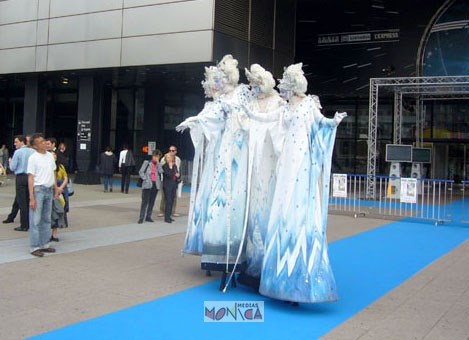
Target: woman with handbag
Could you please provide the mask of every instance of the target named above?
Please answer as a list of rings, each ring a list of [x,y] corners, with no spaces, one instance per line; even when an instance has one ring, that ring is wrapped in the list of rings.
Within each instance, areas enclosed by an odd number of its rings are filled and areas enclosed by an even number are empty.
[[[139,217],[138,222],[139,224],[143,223],[144,217],[146,222],[154,222],[152,218],[152,214],[154,205],[158,191],[161,189],[161,185],[160,174],[163,172],[162,167],[159,163],[161,156],[161,151],[157,149],[153,151],[151,160],[145,160],[142,165],[139,171],[139,175],[142,182],[142,198]]]
[[[55,177],[57,182],[57,186],[63,194],[53,201],[52,209],[51,226],[52,231],[51,234],[50,241],[59,242],[58,233],[58,228],[68,227],[68,221],[67,217],[68,207],[68,190],[67,192],[68,176],[65,167],[57,161],[57,155],[55,151],[51,151],[52,154],[56,163]]]
[[[166,200],[165,209],[165,222],[170,223],[174,221],[171,217],[173,202],[175,197],[178,184],[180,181],[180,174],[177,167],[175,163],[175,156],[171,153],[167,153],[165,156],[165,164],[162,166],[163,170],[163,189],[165,196]]]

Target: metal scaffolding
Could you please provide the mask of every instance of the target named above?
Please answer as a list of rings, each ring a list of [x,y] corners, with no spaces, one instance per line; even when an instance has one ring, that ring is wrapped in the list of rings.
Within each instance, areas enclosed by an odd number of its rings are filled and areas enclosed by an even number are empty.
[[[366,186],[367,198],[376,199],[376,181],[377,137],[378,117],[379,95],[381,90],[394,94],[394,128],[393,141],[396,145],[401,143],[402,115],[403,95],[410,95],[414,97],[416,101],[416,145],[420,147],[423,137],[423,127],[424,115],[422,101],[430,99],[446,99],[450,98],[465,99],[469,98],[469,76],[441,76],[437,77],[413,77],[391,78],[370,78],[369,114],[368,145],[367,174],[367,184]]]

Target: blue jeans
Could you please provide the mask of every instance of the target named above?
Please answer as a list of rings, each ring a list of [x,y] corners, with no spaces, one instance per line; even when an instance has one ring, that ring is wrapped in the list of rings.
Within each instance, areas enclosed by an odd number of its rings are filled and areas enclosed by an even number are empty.
[[[31,252],[40,249],[48,248],[51,234],[51,217],[52,209],[53,187],[35,186],[34,189],[34,195],[36,203],[36,210],[29,208],[29,233]]]
[[[102,181],[104,186],[104,190],[107,191],[108,191],[108,186],[111,190],[112,188],[112,175],[102,175]]]

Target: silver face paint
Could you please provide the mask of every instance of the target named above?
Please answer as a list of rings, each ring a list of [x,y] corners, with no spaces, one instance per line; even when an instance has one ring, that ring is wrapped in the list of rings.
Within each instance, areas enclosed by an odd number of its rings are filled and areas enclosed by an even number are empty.
[[[259,85],[251,85],[251,93],[256,97],[261,93],[261,89],[260,89]]]
[[[280,88],[279,94],[281,98],[285,100],[289,100],[293,95],[293,91]]]

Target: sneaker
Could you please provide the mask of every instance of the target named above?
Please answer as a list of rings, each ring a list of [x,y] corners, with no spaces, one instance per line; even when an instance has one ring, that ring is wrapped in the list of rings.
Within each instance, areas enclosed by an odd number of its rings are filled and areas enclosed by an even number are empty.
[[[29,230],[29,228],[25,228],[20,226],[13,229],[16,231],[23,231],[25,232]]]
[[[164,213],[160,213],[159,212],[158,217],[163,217],[164,215]]]
[[[144,223],[143,222],[142,218],[141,220],[140,218],[137,223],[140,224]]]
[[[15,221],[12,219],[8,219],[8,218],[2,221],[4,222],[2,223],[7,224],[12,223]]]
[[[150,218],[147,217],[145,220],[145,221],[150,222],[154,222],[154,220]]]
[[[180,214],[176,213],[172,214],[173,217],[180,217]]]

